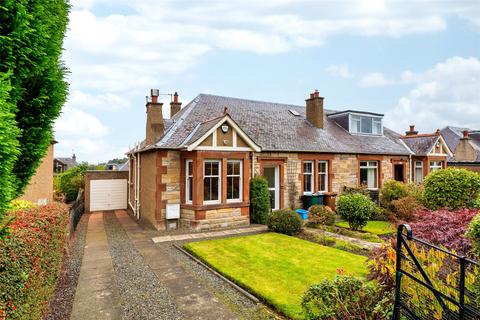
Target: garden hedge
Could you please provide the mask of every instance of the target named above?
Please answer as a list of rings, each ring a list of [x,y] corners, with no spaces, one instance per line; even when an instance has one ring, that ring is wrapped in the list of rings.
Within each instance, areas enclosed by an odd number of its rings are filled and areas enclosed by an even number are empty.
[[[439,208],[448,208],[452,209],[472,207],[480,192],[480,174],[464,169],[446,168],[448,169],[439,170],[432,172],[425,178],[424,185],[424,201],[426,206],[431,209],[435,210]]]
[[[14,219],[10,225],[10,234],[0,242],[0,319],[41,319],[43,313],[54,290],[57,278],[62,264],[65,242],[67,238],[68,223],[69,219],[67,205],[59,203],[49,204],[50,205],[9,213]]]

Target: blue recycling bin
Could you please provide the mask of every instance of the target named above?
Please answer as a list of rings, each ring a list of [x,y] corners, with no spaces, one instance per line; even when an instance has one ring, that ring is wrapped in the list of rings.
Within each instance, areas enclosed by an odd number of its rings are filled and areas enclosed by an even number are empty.
[[[297,209],[296,212],[300,215],[301,219],[306,220],[307,220],[308,212],[307,210],[303,209]]]

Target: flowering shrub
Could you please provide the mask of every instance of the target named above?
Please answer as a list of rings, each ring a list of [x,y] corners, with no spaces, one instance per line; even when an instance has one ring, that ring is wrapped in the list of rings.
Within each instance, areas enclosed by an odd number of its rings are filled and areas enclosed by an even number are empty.
[[[413,221],[415,217],[415,213],[423,208],[422,204],[416,200],[416,198],[412,196],[408,196],[391,202],[394,209],[390,217],[391,220],[397,220],[409,222]]]
[[[309,208],[308,215],[308,224],[315,226],[318,225],[333,225],[335,222],[335,214],[331,208],[327,206],[321,205],[314,205]]]
[[[465,235],[470,222],[479,211],[474,209],[458,209],[454,211],[442,210],[433,211],[427,210],[421,210],[415,214],[415,218],[416,222],[412,223],[411,226],[415,237],[425,240],[430,243],[443,246],[448,249],[454,250],[458,253],[467,254],[472,250],[471,241]]]
[[[361,279],[346,275],[341,275],[336,277],[332,280],[326,279],[319,283],[309,287],[302,299],[302,307],[305,313],[307,319],[312,319],[333,320],[337,319],[354,320],[371,320],[390,319],[393,311],[393,294],[385,294],[382,287],[372,283],[368,283]]]
[[[25,200],[14,200],[10,202],[9,207],[9,211],[15,212],[16,211],[29,209],[33,208],[37,206],[35,203]]]
[[[50,205],[10,213],[15,218],[10,225],[11,231],[0,244],[0,319],[40,319],[43,311],[54,289],[59,270],[61,266],[65,242],[68,228],[68,208],[65,204],[55,203]]]

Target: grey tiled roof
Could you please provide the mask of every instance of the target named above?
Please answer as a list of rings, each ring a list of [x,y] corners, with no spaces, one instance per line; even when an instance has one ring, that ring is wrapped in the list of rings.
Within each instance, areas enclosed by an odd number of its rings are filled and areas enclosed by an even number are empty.
[[[402,137],[402,139],[409,148],[417,155],[427,155],[439,139],[439,135],[434,134],[428,135],[423,135],[419,135]]]
[[[475,130],[471,130],[467,128],[448,126],[441,130],[442,137],[443,137],[450,150],[454,153],[456,148],[460,142],[460,141],[463,136],[463,131],[476,132]],[[475,138],[473,134],[471,140],[470,140],[477,151],[477,157],[476,162],[480,162],[480,139]],[[455,161],[454,157],[449,157],[448,161]]]
[[[372,154],[407,155],[411,153],[401,141],[399,135],[388,128],[384,128],[384,136],[352,135],[333,120],[325,115],[324,129],[317,128],[307,121],[305,117],[305,106],[294,105],[248,100],[204,94],[200,94],[172,118],[174,123],[168,128],[163,136],[154,147],[171,149],[182,148],[187,140],[193,141],[192,130],[205,131],[209,124],[205,124],[201,129],[197,128],[201,123],[223,116],[226,107],[229,115],[251,139],[265,151],[292,151],[338,153]],[[290,109],[297,111],[300,115],[296,116],[289,112]],[[326,115],[337,111],[325,110]]]
[[[69,167],[69,168],[74,167],[78,165],[76,161],[71,157],[55,157],[55,159],[61,162]]]

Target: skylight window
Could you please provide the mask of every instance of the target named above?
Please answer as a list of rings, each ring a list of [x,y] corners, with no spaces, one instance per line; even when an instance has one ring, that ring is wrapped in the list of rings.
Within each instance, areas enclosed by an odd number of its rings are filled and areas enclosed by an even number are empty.
[[[350,114],[350,133],[363,134],[382,135],[382,118],[376,117],[361,115]]]
[[[289,112],[295,116],[300,116],[300,113],[293,109],[289,109]]]

